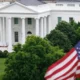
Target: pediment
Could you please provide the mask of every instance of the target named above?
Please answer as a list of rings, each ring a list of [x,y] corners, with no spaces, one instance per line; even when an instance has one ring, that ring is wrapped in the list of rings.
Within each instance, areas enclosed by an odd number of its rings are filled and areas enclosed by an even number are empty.
[[[0,10],[1,13],[37,13],[37,12],[31,9],[30,9],[23,5],[19,3],[14,3],[12,4],[11,4],[1,9]]]

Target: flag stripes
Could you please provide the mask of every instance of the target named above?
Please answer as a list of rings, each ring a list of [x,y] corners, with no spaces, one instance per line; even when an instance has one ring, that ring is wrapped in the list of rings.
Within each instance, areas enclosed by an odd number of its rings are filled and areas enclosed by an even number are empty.
[[[48,69],[46,73],[45,78],[46,80],[71,80],[71,79],[74,80],[75,79],[75,76],[79,76],[75,74],[80,74],[80,71],[79,70],[80,70],[80,63],[78,63],[78,59],[77,56],[78,56],[77,51],[74,48],[70,50],[70,52],[68,52],[63,58],[56,62],[57,62],[51,65]],[[78,67],[76,65],[78,65]],[[78,69],[79,68],[79,70]],[[77,72],[75,73],[75,72]],[[77,71],[76,70],[77,70]],[[69,79],[70,78],[70,79]]]

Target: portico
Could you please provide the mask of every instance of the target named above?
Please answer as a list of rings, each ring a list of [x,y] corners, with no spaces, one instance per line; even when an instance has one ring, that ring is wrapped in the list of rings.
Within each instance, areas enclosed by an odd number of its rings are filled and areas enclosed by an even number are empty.
[[[28,36],[28,31],[30,31],[32,35],[34,35],[39,36],[43,38],[48,32],[49,34],[49,31],[47,27],[49,27],[46,25],[50,24],[46,21],[48,21],[48,16],[44,17],[41,17],[37,18],[33,17],[35,18],[30,17],[26,18],[28,17],[0,17],[0,47],[6,47],[9,52],[13,51],[12,50],[12,46],[18,43],[24,44],[27,36]],[[15,24],[14,22],[15,18],[18,19],[18,24]],[[31,24],[28,24],[28,19],[31,19]],[[17,41],[15,40],[18,39]]]
[[[42,38],[46,36],[46,33],[47,35],[50,31],[50,14],[49,12],[43,13],[41,11],[41,13],[35,10],[25,6],[17,2],[14,3],[9,5],[10,6],[5,7],[0,10],[0,50],[8,50],[10,53],[12,50],[13,45],[17,44],[18,43],[24,44],[27,37],[27,36],[32,35],[34,35],[42,37]]]

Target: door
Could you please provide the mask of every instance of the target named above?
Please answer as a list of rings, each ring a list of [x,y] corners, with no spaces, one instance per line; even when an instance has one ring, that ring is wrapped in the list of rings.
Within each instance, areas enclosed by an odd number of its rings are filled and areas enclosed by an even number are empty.
[[[14,31],[14,43],[15,43],[19,42],[19,34],[17,30],[15,33]]]

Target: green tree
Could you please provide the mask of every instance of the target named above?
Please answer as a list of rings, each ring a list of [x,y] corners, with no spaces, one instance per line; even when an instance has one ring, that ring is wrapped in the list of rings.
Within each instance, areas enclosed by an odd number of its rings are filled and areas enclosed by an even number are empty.
[[[77,33],[78,42],[80,39],[80,28],[79,26],[76,30],[76,35]]]
[[[65,21],[63,21],[59,23],[56,27],[56,29],[61,31],[62,32],[66,35],[68,36],[68,38],[71,42],[73,46],[77,43],[77,36],[75,30],[72,26],[73,25],[71,25],[67,22]]]
[[[74,19],[69,22],[69,23],[71,26],[72,27],[76,30],[79,24],[79,21],[77,24],[74,20]]]
[[[13,51],[18,52],[18,51],[22,51],[22,46],[19,42],[17,45],[14,45],[13,50]]]
[[[52,47],[49,42],[44,39],[40,38],[41,37],[29,36],[26,41],[24,45],[23,44],[21,48],[19,52],[19,50],[15,51],[8,57],[6,61],[6,65],[5,74],[3,80],[27,80],[25,79],[30,80],[44,80],[44,76],[45,72],[48,67],[49,66],[54,62],[61,58],[63,55],[63,50],[59,49],[59,47]],[[19,49],[18,47],[20,46],[16,45],[17,49]]]
[[[49,41],[50,41],[53,46],[58,46],[64,50],[65,52],[69,51],[69,48],[70,50],[72,46],[71,43],[68,38],[65,34],[58,30],[52,30],[51,33],[46,36]]]

